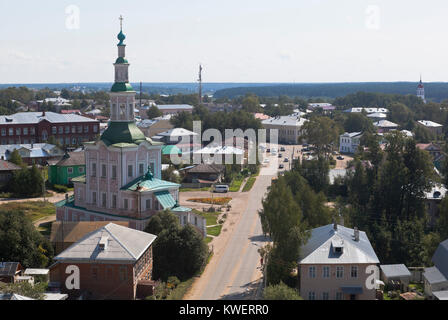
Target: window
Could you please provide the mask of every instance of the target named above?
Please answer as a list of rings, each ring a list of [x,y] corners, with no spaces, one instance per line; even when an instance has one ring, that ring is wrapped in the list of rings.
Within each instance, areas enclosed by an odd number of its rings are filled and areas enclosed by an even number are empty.
[[[2,136],[6,136],[6,129],[4,128],[1,129],[1,134]]]
[[[329,300],[329,293],[327,292],[323,292],[322,295],[322,300]]]
[[[21,135],[21,129],[20,128],[16,128],[16,135],[19,136]]]
[[[64,127],[63,126],[59,126],[58,130],[59,134],[63,134],[64,132]]]
[[[343,266],[337,266],[336,269],[336,278],[343,278],[344,268]]]
[[[197,216],[196,218],[195,216],[194,221],[195,226],[197,226]]]
[[[116,179],[117,175],[117,167],[116,165],[112,165],[112,179]]]
[[[102,164],[101,167],[102,168],[101,171],[101,176],[102,178],[106,178],[107,172],[106,173],[107,169],[107,168],[106,164]]]
[[[72,130],[71,131],[72,133],[76,133],[76,127],[74,126],[72,126]]]
[[[83,130],[82,125],[79,125],[78,128],[77,132],[78,130],[78,133],[82,133]]]
[[[124,199],[124,209],[127,210],[128,210],[129,206],[129,202],[128,199]]]
[[[13,128],[9,128],[9,136],[13,136],[14,134],[14,129]]]
[[[35,135],[35,128],[34,127],[30,129],[31,135]]]
[[[315,292],[309,292],[309,297],[308,295],[309,300],[315,300]]]
[[[155,162],[153,161],[151,161],[150,165],[150,169],[152,174],[155,175]]]
[[[47,141],[48,137],[47,131],[43,131],[42,133],[42,137],[43,141]]]
[[[72,145],[76,145],[77,143],[77,139],[76,138],[72,138]]]
[[[53,126],[52,129],[52,134],[57,134],[57,127]]]
[[[96,163],[92,163],[92,172],[91,176],[94,177],[96,177]]]
[[[119,275],[120,281],[126,281],[127,279],[127,271],[126,267],[120,267],[119,270]]]
[[[102,193],[102,207],[106,208],[107,206],[107,197],[106,193]]]
[[[323,269],[323,278],[329,278],[330,276],[330,267],[328,266],[324,266]]]
[[[84,126],[84,133],[88,133],[89,131],[89,126]]]
[[[133,175],[133,166],[132,165],[128,165],[128,177],[132,177]]]
[[[92,267],[91,272],[91,276],[93,280],[98,280],[98,268],[96,267]]]
[[[112,196],[112,208],[116,209],[115,208],[117,207],[117,196],[118,195],[114,194]]]
[[[65,132],[66,134],[70,133],[70,127],[69,126],[65,126]]]
[[[351,266],[351,277],[353,278],[357,278],[358,276],[358,267],[356,266]]]
[[[92,204],[96,205],[97,201],[97,194],[96,192],[92,192]]]
[[[139,166],[139,176],[145,175],[144,174],[144,163],[140,163]]]
[[[309,277],[312,278],[316,278],[316,268],[315,266],[311,266],[310,268],[309,266]]]
[[[151,199],[147,199],[146,202],[146,210],[148,210],[152,209],[152,201]]]
[[[70,138],[66,137],[65,140],[65,144],[68,145],[70,144]]]
[[[341,292],[337,292],[336,295],[336,300],[343,300],[343,293]]]
[[[78,170],[79,173],[84,173],[84,167],[79,167]]]
[[[98,132],[98,127],[99,126],[95,125],[93,127],[93,132],[96,133]]]
[[[67,171],[69,175],[73,174],[73,167],[69,167],[67,170]]]

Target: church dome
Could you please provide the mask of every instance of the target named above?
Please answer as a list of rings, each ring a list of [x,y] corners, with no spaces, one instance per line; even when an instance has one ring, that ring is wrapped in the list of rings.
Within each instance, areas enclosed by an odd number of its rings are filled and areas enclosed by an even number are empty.
[[[120,43],[117,45],[124,45],[124,43],[123,43],[126,38],[126,36],[124,35],[122,31],[120,31],[120,32],[117,36],[118,40],[120,40]]]

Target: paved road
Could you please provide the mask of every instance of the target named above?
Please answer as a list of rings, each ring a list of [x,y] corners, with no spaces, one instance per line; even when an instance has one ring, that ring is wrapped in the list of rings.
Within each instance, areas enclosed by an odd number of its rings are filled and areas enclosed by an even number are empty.
[[[246,207],[244,209],[242,215],[223,250],[223,252],[212,271],[207,273],[207,281],[201,288],[201,292],[191,297],[194,299],[207,300],[230,299],[238,300],[243,299],[255,299],[257,294],[261,292],[259,289],[262,282],[262,273],[260,267],[260,256],[257,249],[268,241],[263,235],[258,210],[262,208],[262,200],[268,188],[271,184],[273,177],[277,176],[278,165],[282,160],[277,158],[277,156],[270,156],[270,162],[268,166],[261,169],[260,175],[249,194]],[[291,159],[292,147],[287,147],[287,151],[282,153]]]

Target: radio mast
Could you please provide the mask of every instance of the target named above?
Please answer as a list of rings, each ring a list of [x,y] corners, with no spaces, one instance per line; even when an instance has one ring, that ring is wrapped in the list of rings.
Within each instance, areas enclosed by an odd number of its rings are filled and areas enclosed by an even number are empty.
[[[202,99],[203,101],[202,96],[202,71],[203,69],[201,63],[199,66],[199,80],[198,78],[199,86],[199,104],[202,105]]]

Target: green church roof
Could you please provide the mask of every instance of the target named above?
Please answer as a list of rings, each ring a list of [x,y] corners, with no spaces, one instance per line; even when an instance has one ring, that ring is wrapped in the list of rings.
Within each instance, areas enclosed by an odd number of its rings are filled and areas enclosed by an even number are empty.
[[[128,122],[116,122],[112,121],[106,130],[101,137],[101,139],[106,145],[125,144],[134,144],[138,145],[143,142],[147,141],[151,143],[152,141],[147,139],[143,133],[136,125],[134,121]]]
[[[130,83],[118,82],[116,84],[115,82],[111,89],[111,92],[135,92]]]
[[[116,64],[128,64],[128,60],[127,59],[122,57],[118,57],[115,63]]]

